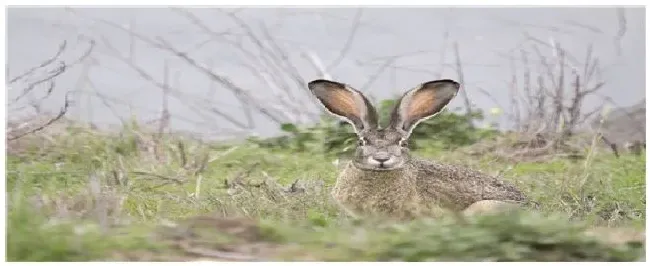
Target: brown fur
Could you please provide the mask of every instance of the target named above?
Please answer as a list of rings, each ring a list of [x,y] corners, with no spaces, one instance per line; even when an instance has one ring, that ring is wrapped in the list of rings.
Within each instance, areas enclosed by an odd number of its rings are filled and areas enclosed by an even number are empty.
[[[445,208],[456,210],[461,210],[465,209],[473,203],[486,200],[507,201],[523,202],[527,199],[516,187],[511,184],[490,176],[478,171],[453,165],[421,160],[422,159],[413,159],[410,163],[412,170],[418,178],[418,190],[422,197],[429,202],[436,202]]]
[[[474,215],[509,209],[526,201],[526,197],[513,185],[498,179],[473,170],[452,165],[425,161],[417,158],[413,158],[401,169],[390,171],[373,171],[356,168],[353,163],[349,163],[339,175],[333,190],[332,195],[337,202],[351,214],[355,216],[376,215],[386,215],[400,217],[412,217],[420,215],[438,215],[443,211],[458,211],[468,215]]]
[[[409,175],[405,170],[397,170],[393,172],[381,171],[370,171],[357,168],[353,163],[348,163],[346,167],[342,170],[333,189],[332,194],[335,200],[347,211],[354,216],[358,216],[364,214],[376,214],[393,216],[398,217],[409,217],[417,215],[420,199],[416,187],[417,180],[413,175]]]

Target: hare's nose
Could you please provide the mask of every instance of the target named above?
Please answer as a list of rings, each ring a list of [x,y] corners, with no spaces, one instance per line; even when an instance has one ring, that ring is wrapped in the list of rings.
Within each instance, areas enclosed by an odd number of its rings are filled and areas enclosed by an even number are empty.
[[[378,153],[379,154],[375,154],[373,157],[374,160],[381,163],[388,161],[390,159],[390,155],[387,153]]]
[[[388,161],[389,158],[379,158],[375,157],[374,159],[378,162],[380,163],[384,163],[384,162]]]

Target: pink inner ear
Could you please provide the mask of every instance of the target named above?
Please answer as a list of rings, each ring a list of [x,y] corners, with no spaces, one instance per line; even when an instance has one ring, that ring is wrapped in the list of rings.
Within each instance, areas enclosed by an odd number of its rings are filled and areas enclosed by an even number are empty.
[[[336,89],[329,97],[330,107],[336,112],[347,117],[353,116],[354,117],[360,117],[360,111],[357,106],[354,97],[352,93],[346,90],[342,89]]]
[[[429,116],[433,114],[435,106],[434,106],[436,98],[434,90],[429,89],[419,90],[420,91],[415,92],[411,99],[408,110],[407,115],[410,119],[419,119],[423,117]]]

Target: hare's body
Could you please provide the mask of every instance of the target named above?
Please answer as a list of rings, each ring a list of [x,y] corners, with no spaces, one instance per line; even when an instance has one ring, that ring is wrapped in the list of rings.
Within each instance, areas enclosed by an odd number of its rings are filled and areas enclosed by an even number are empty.
[[[522,202],[526,201],[526,197],[513,185],[498,179],[474,170],[449,164],[445,164],[417,159],[413,159],[410,164],[417,177],[417,181],[418,191],[425,203],[433,203],[444,208],[454,210],[464,210],[474,203],[481,201]]]
[[[481,213],[512,206],[525,201],[526,197],[514,186],[505,182],[477,171],[457,166],[424,160],[410,157],[407,141],[414,127],[420,122],[433,116],[442,110],[458,92],[460,84],[451,80],[441,80],[426,82],[408,91],[400,98],[391,114],[389,125],[383,128],[378,125],[378,115],[374,107],[362,93],[342,83],[324,80],[315,80],[308,84],[309,88],[327,110],[350,123],[360,139],[353,160],[347,164],[338,177],[331,195],[352,215],[377,214],[385,214],[393,216],[435,215],[445,211],[461,211],[467,214]]]
[[[360,169],[349,163],[341,172],[338,177],[332,193],[333,198],[350,213],[356,216],[375,213],[403,217],[410,217],[422,214],[437,214],[441,209],[453,211],[461,211],[467,214],[483,213],[526,201],[526,197],[514,186],[500,180],[477,171],[448,164],[436,163],[413,157],[403,168],[391,171],[376,171]]]
[[[358,215],[365,213],[381,213],[399,217],[416,215],[420,204],[419,196],[416,189],[417,181],[416,177],[408,173],[405,169],[401,169],[393,171],[369,171],[357,168],[352,163],[348,163],[347,165],[341,172],[332,191],[332,195],[337,202],[351,214]]]

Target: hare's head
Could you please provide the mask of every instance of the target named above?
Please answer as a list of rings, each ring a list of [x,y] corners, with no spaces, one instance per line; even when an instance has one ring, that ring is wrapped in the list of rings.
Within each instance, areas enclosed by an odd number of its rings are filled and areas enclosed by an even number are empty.
[[[458,91],[461,84],[448,79],[426,82],[406,92],[397,102],[391,114],[389,125],[384,128],[380,127],[377,111],[365,96],[359,91],[343,83],[319,79],[308,83],[309,89],[329,112],[351,124],[359,138],[357,149],[353,161],[356,167],[367,170],[393,170],[402,168],[410,157],[407,145],[408,139],[412,131],[417,124],[439,113],[454,97]]]

